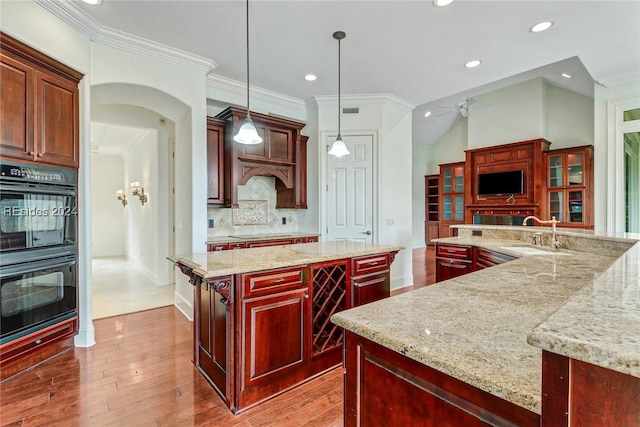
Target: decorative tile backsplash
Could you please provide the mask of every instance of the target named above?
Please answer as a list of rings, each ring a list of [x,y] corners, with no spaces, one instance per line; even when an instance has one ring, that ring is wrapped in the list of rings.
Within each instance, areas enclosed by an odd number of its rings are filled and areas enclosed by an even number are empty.
[[[297,211],[293,209],[275,209],[276,203],[275,177],[254,176],[243,186],[238,186],[238,197],[239,209],[219,208],[209,208],[207,213],[208,219],[214,219],[215,228],[208,228],[208,237],[225,236],[239,234],[246,235],[272,233],[297,232]],[[286,218],[286,225],[282,224],[282,217]]]
[[[238,200],[239,209],[232,209],[232,226],[249,225],[266,225],[268,220],[268,200]]]

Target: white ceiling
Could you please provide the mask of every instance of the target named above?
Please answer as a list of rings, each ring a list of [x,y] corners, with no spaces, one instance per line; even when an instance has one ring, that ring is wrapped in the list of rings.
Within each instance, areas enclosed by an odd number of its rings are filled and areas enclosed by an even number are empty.
[[[553,83],[581,93],[592,94],[592,79],[606,85],[640,78],[640,0],[508,1],[459,0],[444,8],[434,7],[431,0],[397,1],[327,1],[296,0],[286,1],[252,0],[250,4],[251,85],[303,100],[319,95],[335,95],[337,91],[337,42],[332,37],[333,31],[342,30],[348,35],[342,42],[342,95],[389,93],[417,106],[414,112],[414,141],[431,142],[436,132],[424,122],[424,110],[439,105],[452,105],[459,100],[517,80],[543,75]],[[131,34],[212,60],[217,64],[213,74],[241,82],[246,81],[245,46],[245,0],[178,1],[152,0],[124,1],[104,0],[100,7],[74,1],[79,8],[104,26]],[[542,20],[551,20],[556,23],[549,31],[536,34],[529,32],[530,26]],[[583,77],[564,81],[558,75],[565,64]],[[463,63],[476,58],[484,62],[477,69],[466,69]],[[306,82],[302,77],[310,71],[319,77],[315,82]]]
[[[92,152],[122,156],[128,152],[151,131],[150,129],[93,121],[91,123],[91,148]]]

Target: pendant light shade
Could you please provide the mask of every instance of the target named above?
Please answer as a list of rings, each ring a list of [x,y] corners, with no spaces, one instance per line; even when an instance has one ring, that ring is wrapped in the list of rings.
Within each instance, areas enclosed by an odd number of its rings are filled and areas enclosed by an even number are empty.
[[[233,138],[237,143],[248,145],[253,145],[260,144],[263,140],[259,135],[251,119],[250,112],[249,81],[249,0],[246,0],[246,55],[247,77],[247,116],[243,124],[238,131],[238,132]]]
[[[334,39],[338,40],[338,134],[336,139],[332,145],[328,153],[335,156],[339,158],[344,156],[350,154],[341,136],[341,114],[340,91],[340,85],[341,81],[340,72],[341,64],[340,45],[340,41],[346,37],[346,33],[342,31],[337,31],[332,34]]]
[[[247,145],[253,145],[260,144],[263,140],[259,135],[252,121],[248,115],[243,124],[240,128],[238,132],[233,138],[236,142]]]
[[[337,139],[334,141],[329,152],[330,155],[333,155],[339,158],[344,156],[350,154],[344,142],[341,137],[341,135],[338,135]]]

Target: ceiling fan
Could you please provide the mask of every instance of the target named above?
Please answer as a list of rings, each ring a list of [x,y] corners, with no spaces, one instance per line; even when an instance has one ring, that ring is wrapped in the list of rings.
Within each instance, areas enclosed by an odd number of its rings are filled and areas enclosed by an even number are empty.
[[[447,109],[451,109],[452,111],[443,112],[435,117],[440,116],[453,112],[457,111],[461,116],[465,118],[469,116],[471,110],[477,108],[485,107],[491,104],[476,104],[479,100],[476,98],[467,98],[458,102],[452,106],[439,106],[436,108]]]

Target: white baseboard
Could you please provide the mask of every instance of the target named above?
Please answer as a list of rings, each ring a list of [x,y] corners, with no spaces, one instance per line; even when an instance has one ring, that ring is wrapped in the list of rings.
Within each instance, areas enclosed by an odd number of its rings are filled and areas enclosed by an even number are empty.
[[[131,262],[135,264],[148,280],[152,282],[153,284],[158,285],[158,278],[156,274],[155,274],[144,265],[142,264],[137,260],[128,255],[125,257]]]
[[[74,338],[74,345],[77,347],[90,347],[96,345],[95,336],[95,330],[91,322],[91,327],[87,328],[79,328],[78,334]]]
[[[178,310],[182,312],[188,320],[193,321],[193,305],[176,292],[174,293],[175,301],[175,305],[178,309]]]
[[[391,290],[394,291],[394,290],[408,286],[413,286],[413,274],[409,275],[402,276],[398,278],[392,278],[391,281]]]

